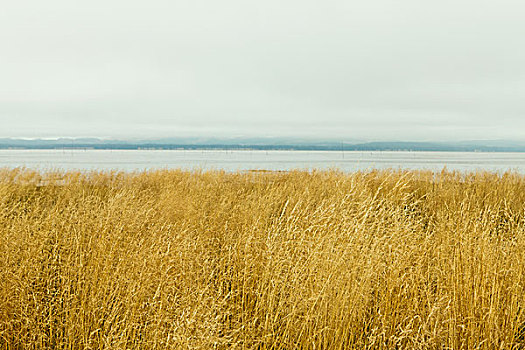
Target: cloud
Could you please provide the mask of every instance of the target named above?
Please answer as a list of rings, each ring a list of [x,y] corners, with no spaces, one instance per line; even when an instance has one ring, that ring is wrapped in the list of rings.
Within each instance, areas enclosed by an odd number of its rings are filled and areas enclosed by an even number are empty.
[[[525,5],[518,1],[454,1],[426,2],[411,0],[328,1],[270,0],[263,2],[240,1],[95,0],[84,4],[59,0],[42,1],[26,0],[6,3],[0,17],[0,106],[1,136],[119,136],[238,135],[310,135],[378,139],[384,138],[427,139],[521,137],[517,130],[525,126],[525,48],[522,44],[522,34],[525,30]]]

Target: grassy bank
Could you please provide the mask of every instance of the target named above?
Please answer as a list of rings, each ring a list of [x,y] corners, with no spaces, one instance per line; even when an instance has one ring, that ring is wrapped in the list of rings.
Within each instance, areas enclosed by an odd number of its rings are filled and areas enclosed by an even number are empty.
[[[136,174],[114,173],[38,173],[27,170],[1,170],[0,175],[0,344],[2,348],[113,348],[117,349],[170,348],[348,349],[353,348],[517,348],[525,345],[525,177],[514,174],[498,175],[486,173],[470,174],[390,171],[347,174],[336,172],[244,173],[161,171]]]

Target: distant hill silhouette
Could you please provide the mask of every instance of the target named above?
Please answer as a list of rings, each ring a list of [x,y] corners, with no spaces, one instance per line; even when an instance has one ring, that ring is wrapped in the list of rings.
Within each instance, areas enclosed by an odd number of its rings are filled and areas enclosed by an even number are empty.
[[[130,149],[163,149],[167,150],[180,149],[219,149],[238,150],[242,149],[263,150],[305,150],[360,151],[415,151],[484,152],[525,152],[525,142],[521,141],[499,140],[486,140],[447,142],[424,142],[392,141],[370,142],[326,140],[290,138],[197,138],[187,137],[185,138],[167,138],[147,140],[117,140],[93,138],[72,138],[40,139],[0,138],[0,149],[119,149],[123,150]]]

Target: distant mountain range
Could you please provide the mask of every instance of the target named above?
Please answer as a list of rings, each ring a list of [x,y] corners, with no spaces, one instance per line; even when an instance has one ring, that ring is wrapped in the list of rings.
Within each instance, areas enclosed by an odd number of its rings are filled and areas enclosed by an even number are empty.
[[[207,138],[187,137],[185,138],[167,138],[147,140],[123,140],[92,138],[25,139],[19,138],[0,138],[0,149],[118,149],[122,150],[131,149],[163,149],[167,150],[178,149],[226,149],[230,150],[239,149],[266,150],[310,150],[365,151],[433,151],[470,152],[474,151],[485,152],[525,152],[525,141],[493,140],[483,140],[448,142],[419,142],[397,141],[366,142],[358,140],[347,141],[288,138]]]

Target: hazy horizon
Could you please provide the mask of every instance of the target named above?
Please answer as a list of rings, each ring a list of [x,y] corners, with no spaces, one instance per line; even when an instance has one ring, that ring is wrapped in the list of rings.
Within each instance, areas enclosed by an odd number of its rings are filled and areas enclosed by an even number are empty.
[[[391,139],[352,139],[341,137],[317,137],[257,136],[236,136],[203,136],[143,137],[125,137],[71,136],[43,137],[0,137],[4,146],[16,146],[18,142],[37,142],[32,145],[39,146],[38,141],[47,142],[60,142],[60,140],[69,140],[66,142],[81,142],[78,144],[111,144],[112,142],[138,145],[151,143],[161,145],[194,145],[198,146],[227,144],[234,145],[263,145],[286,146],[301,145],[305,146],[328,145],[337,145],[344,144],[349,146],[354,145],[388,145],[395,146],[400,144],[427,145],[455,146],[476,147],[484,147],[495,150],[502,147],[504,148],[525,149],[525,139],[471,139],[443,140],[437,139],[431,140]],[[16,142],[10,144],[9,140]]]
[[[279,137],[382,141],[523,140],[525,127],[525,48],[522,37],[525,30],[525,3],[515,0],[504,0],[496,2],[474,0],[427,2],[413,0],[325,1],[271,0],[255,3],[238,0],[214,1],[209,0],[181,1],[96,0],[83,4],[62,0],[5,2],[0,17],[0,137],[44,138],[49,137],[95,137],[119,139],[178,137]]]

